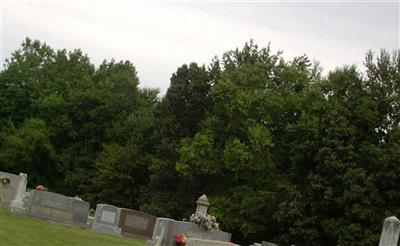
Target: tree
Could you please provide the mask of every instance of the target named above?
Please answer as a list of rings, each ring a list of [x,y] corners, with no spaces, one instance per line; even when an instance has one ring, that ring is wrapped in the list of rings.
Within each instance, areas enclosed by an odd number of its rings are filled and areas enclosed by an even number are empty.
[[[57,155],[53,146],[50,141],[48,132],[44,121],[38,119],[32,118],[24,121],[23,125],[18,128],[11,126],[3,128],[0,137],[1,144],[0,153],[0,166],[8,171],[18,170],[20,172],[29,173],[29,182],[31,185],[43,184],[53,186],[57,184],[57,174],[61,173],[57,163]]]

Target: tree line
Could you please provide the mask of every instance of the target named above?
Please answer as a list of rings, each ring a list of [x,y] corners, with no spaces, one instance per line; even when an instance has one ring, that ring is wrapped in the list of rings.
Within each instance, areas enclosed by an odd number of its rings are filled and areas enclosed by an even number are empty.
[[[288,60],[283,58],[281,52],[273,53],[269,45],[260,48],[253,41],[213,59],[207,66],[194,63],[182,65],[172,74],[169,87],[165,95],[160,98],[158,90],[140,88],[136,69],[130,61],[105,60],[96,67],[81,50],[55,50],[44,43],[26,38],[20,47],[7,59],[0,74],[0,169],[4,171],[28,173],[29,186],[43,184],[52,191],[73,196],[78,195],[92,204],[103,203],[146,211],[155,215],[177,219],[188,218],[193,211],[197,197],[205,192],[212,203],[210,213],[216,216],[222,229],[233,233],[233,241],[243,243],[265,240],[287,245],[377,245],[383,218],[400,213],[400,50],[390,53],[382,49],[379,54],[367,53],[362,68],[345,65],[323,75],[320,65],[305,55]]]

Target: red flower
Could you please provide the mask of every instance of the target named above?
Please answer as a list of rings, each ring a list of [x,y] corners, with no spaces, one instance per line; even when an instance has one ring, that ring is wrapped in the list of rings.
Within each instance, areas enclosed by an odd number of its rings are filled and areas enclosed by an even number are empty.
[[[185,245],[186,241],[186,236],[182,234],[183,235],[175,236],[175,241],[177,245]]]

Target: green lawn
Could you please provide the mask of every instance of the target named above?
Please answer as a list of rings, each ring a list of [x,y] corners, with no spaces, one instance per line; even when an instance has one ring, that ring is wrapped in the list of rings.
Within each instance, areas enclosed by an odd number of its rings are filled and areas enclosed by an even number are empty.
[[[0,246],[52,246],[63,245],[72,246],[76,245],[83,246],[104,246],[109,245],[150,246],[142,240],[129,238],[117,237],[102,234],[91,231],[57,224],[21,217],[11,213],[3,209],[0,209]]]

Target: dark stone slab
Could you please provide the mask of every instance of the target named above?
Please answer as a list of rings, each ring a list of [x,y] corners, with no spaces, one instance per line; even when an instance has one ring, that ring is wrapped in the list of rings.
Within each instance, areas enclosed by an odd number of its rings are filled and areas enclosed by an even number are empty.
[[[121,208],[119,225],[122,231],[123,235],[143,238],[147,239],[151,239],[153,234],[154,226],[156,221],[156,217],[150,214],[136,210]]]

